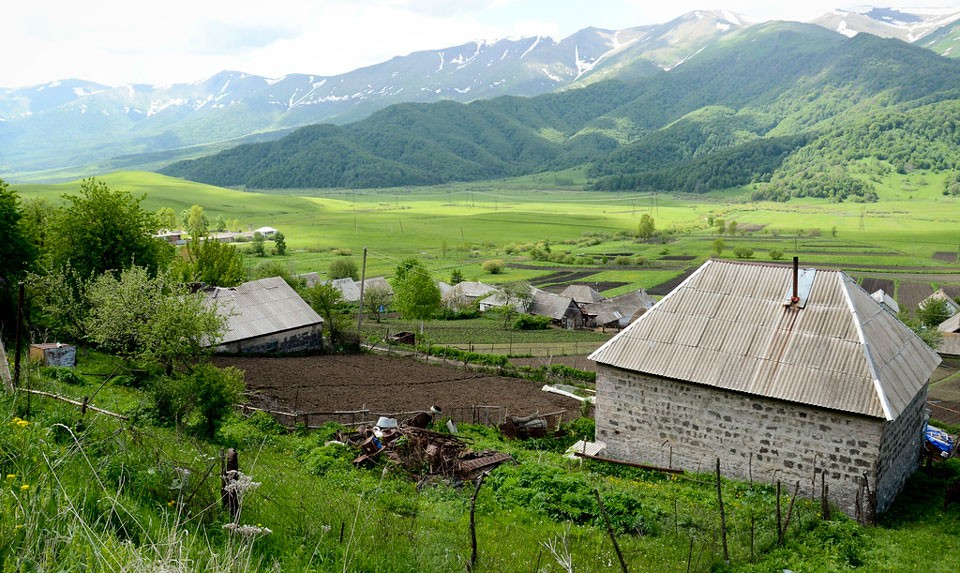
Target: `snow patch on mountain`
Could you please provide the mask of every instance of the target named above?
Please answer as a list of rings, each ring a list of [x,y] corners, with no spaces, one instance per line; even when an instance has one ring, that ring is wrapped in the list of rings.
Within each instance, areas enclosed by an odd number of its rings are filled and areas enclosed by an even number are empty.
[[[836,29],[837,32],[851,38],[857,35],[858,33],[857,31],[849,28],[847,24],[846,20],[841,20],[838,25]]]

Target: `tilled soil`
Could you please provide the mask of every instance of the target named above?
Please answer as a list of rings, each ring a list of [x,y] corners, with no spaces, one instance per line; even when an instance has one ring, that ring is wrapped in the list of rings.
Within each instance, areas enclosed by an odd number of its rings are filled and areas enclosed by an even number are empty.
[[[362,354],[358,355],[331,355],[292,357],[247,357],[221,356],[214,359],[217,366],[234,366],[244,371],[249,405],[266,409],[299,412],[328,412],[367,409],[372,413],[388,413],[424,410],[436,405],[443,409],[468,408],[478,405],[505,407],[510,415],[521,416],[565,410],[572,416],[579,414],[579,401],[541,391],[542,384],[526,380],[488,375],[446,366],[429,364],[407,357]]]

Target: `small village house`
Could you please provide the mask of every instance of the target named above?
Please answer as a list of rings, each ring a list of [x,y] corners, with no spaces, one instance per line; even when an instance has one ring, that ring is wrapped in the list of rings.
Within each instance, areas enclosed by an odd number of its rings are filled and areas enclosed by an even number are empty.
[[[207,291],[208,300],[217,302],[217,310],[228,318],[226,334],[215,350],[219,352],[234,353],[283,353],[317,351],[322,350],[322,318],[281,277],[272,277],[245,283],[232,288],[217,287]]]
[[[852,516],[885,511],[918,466],[929,378],[941,359],[891,313],[843,272],[772,265],[710,260],[636,321],[589,356],[597,362],[596,434],[614,458],[709,472],[719,457],[724,476],[766,482],[799,483],[803,495],[819,495],[821,478],[829,485],[830,501]]]

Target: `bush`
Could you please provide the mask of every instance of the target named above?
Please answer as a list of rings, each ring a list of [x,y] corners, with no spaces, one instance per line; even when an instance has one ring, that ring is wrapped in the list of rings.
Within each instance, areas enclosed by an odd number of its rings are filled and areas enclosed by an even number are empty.
[[[343,258],[332,261],[329,267],[329,275],[331,279],[351,278],[354,280],[359,280],[359,271],[356,262],[351,258]]]
[[[514,323],[514,328],[518,330],[544,330],[548,329],[552,321],[551,317],[543,316],[537,316],[526,314],[521,314]]]
[[[76,385],[83,384],[84,380],[77,374],[73,368],[51,366],[41,368],[41,374],[49,379],[66,384]]]
[[[741,259],[745,259],[752,258],[753,254],[753,250],[749,247],[739,246],[734,249],[733,252],[736,257]]]
[[[782,250],[778,249],[771,249],[769,252],[769,257],[773,260],[780,260],[782,259],[784,254]]]
[[[483,271],[492,274],[498,274],[502,273],[505,266],[503,260],[497,259],[489,260],[484,262],[482,266]]]
[[[232,412],[233,407],[238,401],[244,388],[243,372],[233,366],[221,369],[209,364],[201,364],[194,367],[192,373],[182,376],[156,378],[151,388],[157,417],[159,421],[181,425],[189,425],[197,434],[208,438],[214,436],[223,419]]]

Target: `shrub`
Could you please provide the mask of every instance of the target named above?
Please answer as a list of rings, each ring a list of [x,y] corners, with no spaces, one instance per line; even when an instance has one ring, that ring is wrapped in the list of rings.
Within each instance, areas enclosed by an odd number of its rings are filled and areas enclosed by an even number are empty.
[[[748,247],[741,246],[734,248],[733,252],[736,257],[741,259],[745,259],[752,258],[753,254],[753,250]]]
[[[784,254],[782,250],[778,249],[771,249],[769,252],[769,257],[773,260],[780,260],[782,259]]]
[[[632,264],[633,260],[628,256],[617,256],[614,260],[614,264],[622,266],[628,266]]]
[[[505,266],[503,260],[497,259],[492,259],[484,262],[482,266],[483,271],[492,274],[501,274]]]
[[[351,278],[354,280],[359,280],[359,271],[356,262],[351,258],[343,258],[332,261],[329,267],[329,275],[331,279]]]
[[[547,330],[553,320],[547,316],[537,316],[526,314],[521,314],[514,323],[514,328],[518,330]]]

